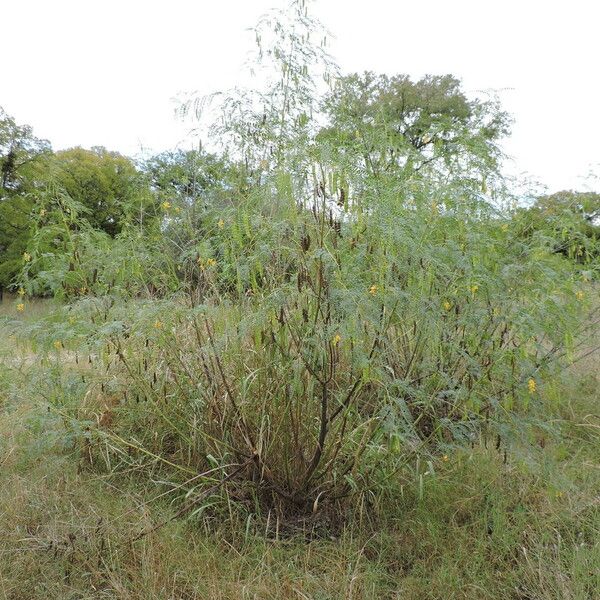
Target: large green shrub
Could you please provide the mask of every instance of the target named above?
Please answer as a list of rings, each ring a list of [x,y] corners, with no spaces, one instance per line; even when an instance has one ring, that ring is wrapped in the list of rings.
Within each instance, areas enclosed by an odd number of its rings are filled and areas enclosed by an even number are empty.
[[[69,319],[48,327],[44,335],[60,349],[86,340],[91,365],[85,402],[71,416],[89,419],[85,455],[112,469],[134,469],[187,494],[183,508],[205,508],[225,498],[266,515],[274,509],[281,518],[309,514],[390,484],[401,465],[416,452],[425,454],[495,436],[496,444],[506,443],[508,415],[525,417],[557,358],[569,351],[587,296],[577,265],[554,253],[540,238],[518,236],[502,206],[503,187],[498,167],[497,140],[507,120],[495,104],[467,102],[453,78],[431,78],[414,85],[405,78],[383,79],[376,103],[361,113],[317,113],[321,105],[331,110],[331,101],[320,103],[313,68],[333,82],[326,55],[308,43],[313,24],[299,1],[296,18],[286,29],[275,19],[266,56],[281,76],[266,92],[227,95],[214,129],[226,142],[237,177],[183,201],[162,200],[163,224],[148,233],[129,225],[114,239],[78,227],[77,206],[58,202],[51,227],[40,227],[35,238],[41,248],[51,242],[64,250],[33,252],[37,273],[29,285],[49,276],[55,289],[80,290],[83,298],[68,307]],[[424,107],[412,109],[407,132],[391,131],[405,115],[397,110],[396,88]],[[342,143],[351,128],[368,128],[368,138]]]

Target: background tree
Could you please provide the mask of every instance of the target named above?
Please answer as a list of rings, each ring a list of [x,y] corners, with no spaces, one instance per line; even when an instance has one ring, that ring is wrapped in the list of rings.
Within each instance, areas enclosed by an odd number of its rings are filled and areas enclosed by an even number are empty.
[[[0,107],[0,290],[10,284],[22,266],[22,256],[27,247],[30,231],[30,217],[35,205],[36,194],[43,187],[46,169],[51,150],[49,142],[35,137],[32,128],[28,125],[20,125]]]
[[[0,198],[5,199],[8,195],[18,192],[26,191],[27,184],[31,183],[33,174],[41,157],[47,156],[51,150],[49,142],[35,137],[32,128],[28,125],[20,125],[0,107]]]
[[[141,167],[147,178],[150,187],[160,204],[167,202],[180,208],[191,207],[197,202],[209,203],[217,196],[238,187],[233,167],[224,157],[195,150],[177,150],[163,152],[143,161]]]
[[[553,250],[581,263],[589,263],[597,260],[600,255],[600,194],[593,192],[564,191],[539,197],[530,208],[522,209],[517,216],[517,223],[522,236],[527,237],[535,236],[542,237]]]
[[[321,130],[320,139],[328,142],[334,150],[337,160],[345,163],[347,169],[362,178],[410,178],[441,175],[445,178],[472,180],[480,187],[486,187],[481,178],[491,178],[498,174],[501,154],[498,144],[499,139],[508,133],[510,119],[496,101],[469,100],[461,89],[460,81],[451,75],[425,77],[415,82],[406,75],[389,76],[368,72],[341,77],[325,99],[324,110],[330,124]]]
[[[153,216],[156,212],[153,200],[144,188],[141,176],[132,160],[116,152],[109,151],[102,147],[95,147],[89,150],[78,147],[57,152],[54,157],[52,178],[56,185],[73,199],[87,209],[87,219],[92,228],[102,230],[113,237],[120,232],[127,222],[143,220],[146,214]]]

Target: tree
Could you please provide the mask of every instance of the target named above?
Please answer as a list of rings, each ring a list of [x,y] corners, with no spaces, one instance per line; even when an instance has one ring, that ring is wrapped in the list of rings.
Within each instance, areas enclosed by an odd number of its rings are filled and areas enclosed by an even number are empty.
[[[0,198],[4,198],[11,193],[22,191],[22,188],[30,178],[31,169],[40,158],[49,154],[51,149],[48,141],[34,137],[32,128],[28,125],[20,125],[0,107]]]
[[[378,178],[388,176],[407,178],[420,174],[470,177],[480,181],[487,174],[491,175],[498,172],[501,153],[497,145],[498,140],[509,132],[509,118],[494,101],[469,100],[461,89],[459,80],[452,76],[427,76],[415,82],[405,75],[389,76],[367,72],[340,77],[332,92],[325,98],[324,109],[330,124],[321,131],[320,138],[324,141],[329,141],[337,154],[348,166],[363,175]]]
[[[591,229],[596,228],[597,234],[600,227],[600,194],[593,192],[580,192],[564,190],[553,194],[539,197],[533,206],[546,216],[559,215],[565,211],[579,216],[583,222],[588,224]]]
[[[34,208],[36,195],[43,186],[48,160],[51,155],[51,150],[49,142],[35,137],[30,125],[18,125],[15,120],[0,107],[0,290],[10,285],[22,266],[22,256],[27,247],[30,231],[31,214]]]
[[[600,194],[593,192],[581,192],[565,190],[548,195],[540,196],[530,208],[522,210],[520,222],[522,235],[527,237],[535,234],[543,236],[555,252],[560,253],[581,263],[588,263],[597,259],[600,255]]]
[[[148,178],[150,187],[160,203],[168,202],[174,205],[179,204],[181,208],[185,206],[191,206],[201,198],[206,204],[216,193],[225,191],[235,185],[232,167],[225,158],[195,150],[188,151],[177,150],[164,152],[151,157],[142,163],[142,169]]]
[[[152,202],[150,196],[144,192],[142,179],[133,162],[128,158],[116,152],[109,151],[102,147],[95,147],[90,150],[78,147],[58,152],[54,155],[52,179],[57,187],[87,209],[85,216],[92,228],[102,230],[113,237],[121,231],[125,224],[133,219],[143,218],[144,213],[150,209],[151,215],[155,212],[151,207]]]

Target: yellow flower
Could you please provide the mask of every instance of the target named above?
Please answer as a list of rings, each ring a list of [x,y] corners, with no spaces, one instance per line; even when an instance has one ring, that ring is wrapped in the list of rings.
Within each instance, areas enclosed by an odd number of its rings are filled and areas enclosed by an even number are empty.
[[[55,340],[53,344],[56,349],[59,350],[63,347],[62,342],[59,340]]]
[[[443,302],[443,306],[446,311],[448,311],[452,308],[452,304],[447,300],[446,300]]]
[[[154,328],[158,330],[163,328],[163,324],[160,320],[156,320],[154,324]]]
[[[501,226],[501,230],[504,232],[508,231],[509,228],[508,224],[504,224]]]
[[[68,320],[71,325],[75,324],[76,322],[76,318],[72,316],[70,316]]]
[[[376,285],[372,285],[369,289],[369,293],[374,296],[375,295],[376,295],[378,290],[378,286]]]
[[[22,312],[25,310],[25,305],[22,303],[20,303],[16,305],[16,309],[17,311]]]
[[[556,493],[556,497],[559,499],[563,497],[564,493],[561,491],[557,491]]]
[[[471,293],[474,295],[476,294],[479,288],[480,287],[476,284],[472,285],[471,284],[470,289]]]
[[[223,229],[224,227],[224,223],[223,219],[220,219],[217,224],[220,229]]]
[[[20,287],[17,292],[20,297],[23,297],[26,293],[23,287]]]
[[[81,295],[82,295],[86,294],[87,290],[88,289],[84,286],[83,286],[79,288],[79,291]]]
[[[584,296],[584,292],[580,290],[578,290],[575,295],[577,300],[579,301],[583,300]]]
[[[46,209],[41,209],[40,212],[40,216],[43,217],[45,216],[47,212]]]
[[[534,394],[536,392],[537,386],[535,379],[531,378],[528,381],[528,390],[530,394]]]
[[[179,214],[181,209],[179,208],[181,207],[175,207],[174,212],[177,214]]]
[[[442,457],[442,461],[444,462],[448,462],[449,461],[449,457],[447,455],[443,455]]]
[[[332,342],[334,345],[338,345],[341,340],[341,336],[338,334],[337,334],[333,337]]]
[[[28,252],[24,252],[23,257],[24,262],[29,262],[31,260],[31,256]]]
[[[207,266],[212,267],[216,265],[216,260],[213,258],[208,258],[206,262]]]
[[[172,206],[170,202],[166,201],[164,201],[161,205],[163,209],[163,210],[168,211],[171,207]]]

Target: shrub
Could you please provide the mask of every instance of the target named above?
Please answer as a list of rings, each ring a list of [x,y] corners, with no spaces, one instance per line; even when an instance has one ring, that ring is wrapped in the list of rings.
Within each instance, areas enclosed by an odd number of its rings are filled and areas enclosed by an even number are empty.
[[[162,226],[148,233],[127,226],[114,240],[75,226],[77,207],[58,205],[54,229],[41,228],[35,236],[40,248],[51,243],[60,250],[33,252],[31,285],[52,279],[54,289],[84,296],[66,308],[70,319],[47,329],[45,336],[81,350],[87,344],[91,366],[85,404],[70,415],[87,423],[86,457],[103,460],[109,470],[133,470],[162,482],[169,492],[186,494],[180,512],[217,505],[220,499],[238,503],[255,512],[287,519],[341,507],[348,498],[371,496],[395,479],[395,474],[414,452],[428,456],[453,444],[470,444],[493,437],[499,445],[507,434],[506,415],[526,416],[554,362],[569,350],[587,298],[577,265],[552,252],[538,237],[521,237],[506,223],[512,215],[499,209],[504,190],[498,171],[496,139],[506,122],[493,103],[477,108],[457,92],[455,79],[428,80],[427,86],[449,83],[453,101],[477,116],[478,135],[465,134],[468,120],[455,132],[467,147],[475,143],[473,159],[453,155],[446,117],[425,119],[433,128],[444,122],[442,168],[411,169],[409,162],[384,173],[361,160],[361,146],[345,150],[315,112],[319,104],[311,68],[325,55],[307,46],[312,23],[298,3],[298,18],[288,30],[276,24],[270,56],[283,74],[281,82],[259,96],[266,104],[259,108],[256,95],[226,97],[216,131],[226,134],[239,185],[221,186],[215,202],[208,196],[178,204],[177,214],[167,201]],[[370,123],[368,144],[376,142],[377,155],[403,151],[385,119]],[[479,131],[484,116],[499,127]],[[436,155],[435,143],[421,159]]]

